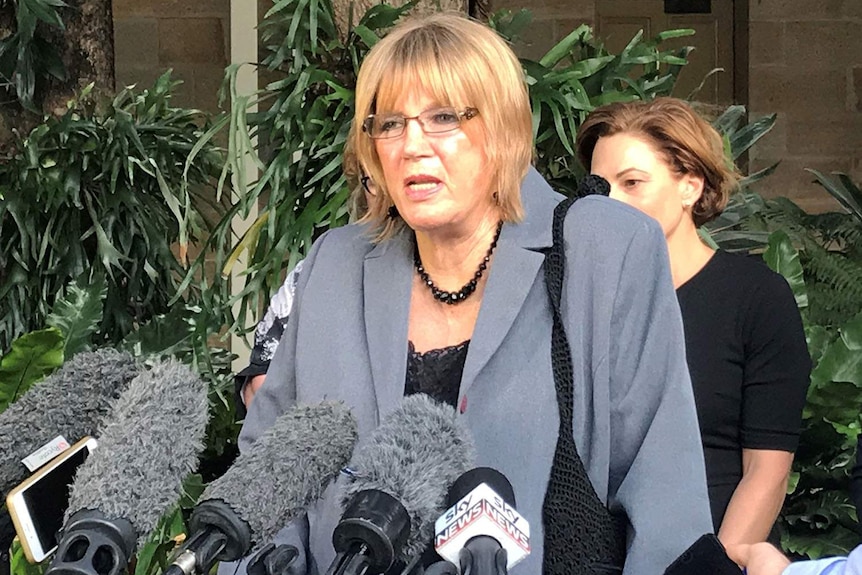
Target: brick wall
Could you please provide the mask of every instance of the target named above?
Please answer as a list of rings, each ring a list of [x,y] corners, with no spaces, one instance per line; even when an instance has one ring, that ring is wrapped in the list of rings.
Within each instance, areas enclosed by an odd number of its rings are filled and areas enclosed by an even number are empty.
[[[112,0],[115,30],[116,76],[118,87],[135,83],[144,86],[150,84],[168,68],[172,68],[174,77],[184,82],[175,92],[174,101],[178,106],[195,107],[214,112],[217,107],[217,94],[229,56],[229,30],[230,0]]]

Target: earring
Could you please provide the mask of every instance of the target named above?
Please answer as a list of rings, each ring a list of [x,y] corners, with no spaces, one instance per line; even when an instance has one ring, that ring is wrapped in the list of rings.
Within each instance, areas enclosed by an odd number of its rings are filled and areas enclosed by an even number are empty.
[[[492,195],[492,197],[494,201],[495,204],[499,206],[500,204],[499,194],[498,192],[494,192]]]
[[[394,219],[398,217],[399,213],[396,206],[394,205],[393,205],[389,207],[388,212],[387,211],[389,219]]]

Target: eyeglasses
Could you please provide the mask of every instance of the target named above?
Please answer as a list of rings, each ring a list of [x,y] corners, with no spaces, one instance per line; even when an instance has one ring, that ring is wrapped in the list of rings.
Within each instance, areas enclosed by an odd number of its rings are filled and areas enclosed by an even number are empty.
[[[479,115],[479,109],[469,107],[460,112],[453,107],[444,107],[427,110],[416,116],[408,117],[398,114],[369,115],[362,123],[362,129],[371,139],[385,139],[399,137],[404,133],[408,120],[417,120],[425,134],[440,134],[452,131],[460,127],[462,119],[469,120]]]
[[[365,191],[370,195],[375,196],[376,194],[376,185],[372,179],[367,175],[363,175],[360,179],[360,182]]]

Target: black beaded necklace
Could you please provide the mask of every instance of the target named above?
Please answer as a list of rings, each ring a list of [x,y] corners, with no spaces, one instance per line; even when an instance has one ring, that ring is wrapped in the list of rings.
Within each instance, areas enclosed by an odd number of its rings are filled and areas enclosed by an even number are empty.
[[[475,292],[478,282],[486,270],[498,241],[502,228],[503,222],[499,220],[494,237],[486,255],[483,259],[472,279],[463,286],[460,290],[453,292],[449,292],[438,288],[431,279],[422,264],[418,248],[418,244],[414,244],[414,264],[417,272],[420,278],[426,286],[430,289],[433,296],[437,301],[452,305],[457,304],[462,302]]]

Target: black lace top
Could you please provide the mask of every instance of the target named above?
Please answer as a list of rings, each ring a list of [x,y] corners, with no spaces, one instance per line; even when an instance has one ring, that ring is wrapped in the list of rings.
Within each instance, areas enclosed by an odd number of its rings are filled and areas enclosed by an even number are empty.
[[[409,341],[407,367],[405,387],[405,395],[410,395],[416,393],[424,393],[436,400],[456,407],[459,393],[461,379],[469,346],[470,339],[459,344],[421,353],[416,352],[413,343]]]

